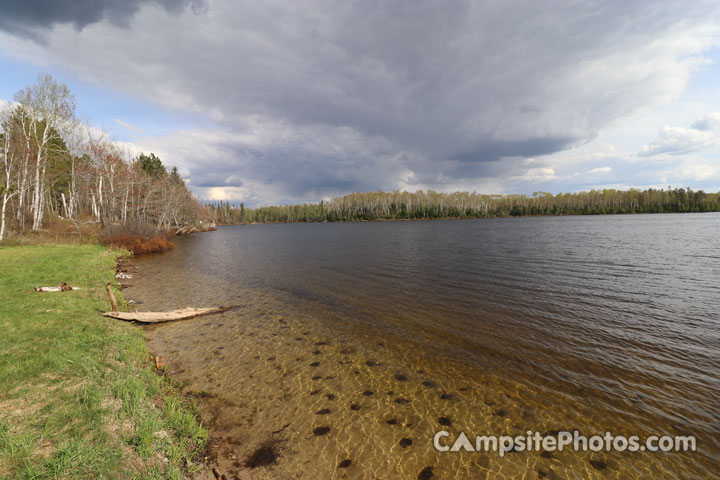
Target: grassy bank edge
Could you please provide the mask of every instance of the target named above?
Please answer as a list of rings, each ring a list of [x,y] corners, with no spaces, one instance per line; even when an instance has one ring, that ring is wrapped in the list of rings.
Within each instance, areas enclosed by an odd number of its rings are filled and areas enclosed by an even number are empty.
[[[102,317],[99,313],[108,308],[104,287],[108,281],[117,287],[114,277],[116,259],[124,252],[97,245],[39,245],[16,247],[0,247],[0,479],[85,478],[138,479],[181,479],[205,468],[193,462],[205,446],[208,433],[199,422],[195,406],[182,395],[169,377],[157,375],[153,368],[143,332],[130,324]],[[58,293],[35,293],[31,287],[59,285],[63,282],[80,287],[77,291]],[[123,304],[122,293],[116,287],[115,294]]]

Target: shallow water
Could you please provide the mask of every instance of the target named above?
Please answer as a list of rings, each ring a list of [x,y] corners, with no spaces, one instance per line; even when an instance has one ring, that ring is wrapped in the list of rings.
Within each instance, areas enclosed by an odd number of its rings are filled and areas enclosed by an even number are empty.
[[[164,357],[188,393],[195,393],[211,425],[238,469],[259,445],[275,441],[280,455],[276,464],[252,469],[252,478],[415,478],[430,466],[436,478],[714,478],[720,470],[720,215],[714,214],[526,218],[465,221],[260,225],[228,227],[179,239],[173,252],[134,259],[133,287],[124,292],[143,310],[236,304],[240,307],[228,313],[148,328],[152,349]],[[440,453],[433,448],[433,435],[440,430],[471,435],[509,435],[576,429],[586,436],[607,432],[628,435],[696,435],[699,451],[671,453],[585,452],[511,452],[502,459],[495,453]]]

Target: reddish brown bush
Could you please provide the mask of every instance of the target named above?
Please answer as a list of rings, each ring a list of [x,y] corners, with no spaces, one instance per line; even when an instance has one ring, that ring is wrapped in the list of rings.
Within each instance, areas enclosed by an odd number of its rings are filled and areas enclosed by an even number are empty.
[[[169,240],[172,235],[170,232],[161,232],[151,226],[145,225],[112,225],[101,236],[103,243],[116,247],[126,249],[132,252],[136,255],[147,253],[153,253],[165,251],[174,248],[174,244]]]

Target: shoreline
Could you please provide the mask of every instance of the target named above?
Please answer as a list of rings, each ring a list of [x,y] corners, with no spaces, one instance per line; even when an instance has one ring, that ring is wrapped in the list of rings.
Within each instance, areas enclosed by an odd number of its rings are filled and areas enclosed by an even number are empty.
[[[0,392],[0,438],[0,478],[34,478],[50,471],[53,478],[87,478],[110,477],[146,479],[193,475],[202,470],[196,462],[206,442],[207,432],[196,420],[196,407],[181,395],[170,377],[158,373],[151,362],[144,333],[131,324],[102,317],[99,312],[107,310],[106,282],[111,282],[119,301],[124,305],[124,298],[113,277],[117,260],[124,252],[97,245],[45,245],[0,248],[3,269],[0,278],[0,324],[6,334],[1,340],[0,380],[7,388]],[[58,284],[62,282],[78,287],[78,291],[41,293],[33,291],[33,286]]]
[[[345,224],[387,222],[421,222],[444,221],[462,221],[481,220],[504,219],[535,218],[578,217],[627,216],[654,215],[672,215],[705,214],[720,213],[717,211],[705,211],[701,212],[635,212],[613,213],[578,213],[556,214],[518,215],[488,216],[471,217],[467,216],[463,217],[414,218],[382,218],[355,220],[335,220],[331,221],[327,220],[320,221],[310,220],[300,220],[268,222],[222,223],[217,224],[218,227],[274,224],[313,224],[318,223]]]
[[[227,430],[227,425],[218,424],[214,419],[214,412],[215,408],[212,403],[217,398],[217,394],[203,389],[199,390],[194,390],[181,380],[177,385],[178,391],[182,396],[196,406],[198,415],[208,435],[206,444],[200,455],[198,462],[204,466],[204,471],[186,478],[193,480],[200,480],[220,478],[224,475],[231,473],[228,479],[243,480],[252,480],[251,469],[242,463],[234,451],[237,445],[223,437],[222,432]],[[159,345],[148,333],[144,332],[148,349],[153,355],[157,355],[164,359],[170,357],[170,352]],[[185,371],[180,363],[169,361],[163,367],[169,376],[173,378],[181,376]]]
[[[204,467],[203,471],[187,476],[191,480],[200,480],[222,478],[224,473],[234,468],[233,475],[236,480],[252,480],[249,468],[238,469],[237,458],[230,453],[233,446],[221,440],[218,435],[219,425],[213,425],[211,406],[204,404],[215,395],[204,390],[196,391],[187,388],[183,381],[174,381],[176,375],[185,371],[178,368],[176,362],[166,362],[170,352],[154,344],[152,336],[152,330],[167,324],[163,323],[156,324],[137,324],[132,326],[142,333],[146,347],[152,358],[159,359],[162,371],[158,370],[158,374],[165,376],[170,380],[178,393],[195,407],[197,415],[201,420],[201,424],[208,434],[202,451],[196,455],[196,461]],[[118,270],[127,271],[125,263],[139,256],[130,256],[118,260]],[[201,233],[209,231],[216,231],[215,227],[211,229],[189,232],[182,236],[193,233]],[[135,300],[129,295],[125,295],[128,299],[135,307]],[[152,254],[142,254],[143,258],[152,258]],[[136,272],[137,267],[130,265]],[[132,324],[134,322],[125,322],[117,320],[124,323]]]

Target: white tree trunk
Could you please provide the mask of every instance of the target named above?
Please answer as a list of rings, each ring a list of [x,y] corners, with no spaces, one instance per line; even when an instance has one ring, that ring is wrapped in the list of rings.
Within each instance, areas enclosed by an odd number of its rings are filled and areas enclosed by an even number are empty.
[[[99,222],[99,212],[97,206],[95,194],[92,194],[91,198],[91,202],[93,215]]]
[[[128,200],[130,193],[130,187],[129,183],[126,187],[125,196],[124,195],[123,205],[122,218],[122,222],[124,225],[127,221]]]
[[[3,193],[3,198],[2,211],[0,215],[0,242],[2,242],[4,238],[5,230],[5,224],[6,208],[8,200],[8,195],[7,193]]]
[[[61,192],[61,197],[63,205],[63,207],[66,219],[71,217],[69,211],[68,204],[66,200],[65,194]]]
[[[33,197],[31,207],[31,211],[33,215],[33,223],[32,230],[35,231],[37,222],[37,214],[39,209],[40,201],[40,153],[38,156],[35,171],[35,188],[33,192]]]
[[[6,190],[3,194],[2,210],[0,214],[0,243],[4,239],[6,226],[6,212],[7,206],[10,200],[13,196],[17,194],[17,192],[12,194],[8,194]],[[9,190],[9,180],[7,183]]]
[[[47,162],[45,161],[42,169],[40,183],[40,193],[39,208],[37,213],[36,222],[36,228],[33,230],[38,230],[42,228],[43,218],[44,213],[45,209],[46,199],[45,182],[46,176]]]
[[[48,135],[49,127],[46,125],[43,130],[42,140],[37,140],[37,150],[35,172],[35,189],[33,199],[33,204],[32,208],[33,214],[33,225],[32,230],[36,231],[40,229],[42,224],[43,208],[43,182],[45,174],[46,164],[43,160],[43,152],[46,148],[48,140]]]

